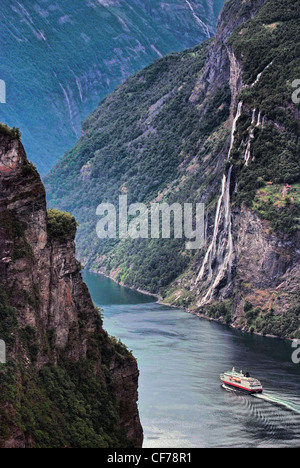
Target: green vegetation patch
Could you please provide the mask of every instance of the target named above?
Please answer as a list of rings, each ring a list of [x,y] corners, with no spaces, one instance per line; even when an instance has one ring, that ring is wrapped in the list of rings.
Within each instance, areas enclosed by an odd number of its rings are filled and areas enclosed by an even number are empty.
[[[300,229],[300,184],[296,184],[294,185],[278,185],[272,186],[268,185],[260,189],[257,193],[253,203],[253,207],[260,217],[269,221],[273,230],[292,234],[296,232]]]
[[[55,240],[63,243],[75,237],[77,228],[77,223],[75,219],[71,214],[54,209],[50,209],[47,213],[47,227],[49,239],[51,241]]]
[[[232,321],[233,313],[233,304],[231,300],[226,300],[222,302],[216,302],[206,307],[205,310],[206,315],[214,319],[223,319],[221,320],[228,324]]]
[[[240,97],[244,106],[244,113],[238,123],[236,143],[232,156],[238,188],[234,201],[239,204],[244,203],[258,212],[261,217],[271,222],[272,228],[279,232],[293,234],[299,227],[299,218],[300,212],[297,188],[300,181],[300,142],[299,138],[300,130],[299,108],[292,100],[293,89],[292,82],[297,79],[300,66],[300,44],[294,39],[300,35],[300,10],[293,0],[282,2],[278,0],[268,0],[256,16],[238,28],[231,37],[229,42],[242,65],[244,82],[247,86],[242,91]],[[287,196],[284,200],[267,188],[269,182],[275,186],[288,184],[293,186],[295,197]],[[246,150],[244,143],[249,141],[251,130],[253,135],[251,143],[251,157],[247,167],[243,157]],[[255,125],[260,111],[261,125],[253,126],[251,122],[251,114],[255,110]],[[262,190],[269,190],[268,197],[262,197]]]
[[[0,123],[0,134],[6,135],[9,136],[14,139],[21,139],[21,133],[19,129],[15,127],[11,128],[8,126],[2,123]]]
[[[287,311],[279,313],[275,311],[275,309],[272,305],[268,311],[263,311],[259,308],[255,308],[249,301],[245,301],[244,308],[245,315],[247,322],[247,326],[251,332],[256,332],[265,335],[270,335],[277,336],[281,338],[295,339],[300,338],[300,316],[299,291],[293,299],[290,307]]]

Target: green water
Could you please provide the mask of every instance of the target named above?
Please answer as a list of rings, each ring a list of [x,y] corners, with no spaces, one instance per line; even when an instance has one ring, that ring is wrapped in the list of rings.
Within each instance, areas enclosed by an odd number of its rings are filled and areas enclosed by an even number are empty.
[[[144,447],[298,447],[300,443],[300,365],[293,364],[291,357],[293,350],[288,342],[264,338],[236,332],[225,326],[199,319],[180,310],[157,304],[152,298],[119,286],[106,278],[85,272],[84,276],[96,304],[104,308],[104,325],[109,333],[118,337],[133,351],[138,360],[140,372],[139,399],[139,408],[145,435]],[[263,396],[259,398],[234,392],[227,392],[221,388],[218,374],[233,367],[248,371],[261,380],[265,390]]]

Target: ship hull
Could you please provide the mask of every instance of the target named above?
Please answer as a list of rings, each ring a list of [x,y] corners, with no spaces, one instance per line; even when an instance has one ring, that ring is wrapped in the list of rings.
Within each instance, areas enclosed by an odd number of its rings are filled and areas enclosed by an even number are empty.
[[[251,394],[263,393],[263,389],[262,388],[252,389],[246,387],[241,384],[233,383],[234,382],[229,382],[225,380],[222,380],[223,384],[229,387]]]

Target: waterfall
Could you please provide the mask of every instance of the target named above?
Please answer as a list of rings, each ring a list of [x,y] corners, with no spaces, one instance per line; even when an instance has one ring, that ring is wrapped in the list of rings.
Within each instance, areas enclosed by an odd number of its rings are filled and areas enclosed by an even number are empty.
[[[261,126],[262,122],[261,116],[261,112],[259,112],[258,116],[257,125],[256,123],[257,128],[259,126]]]
[[[262,115],[260,111],[258,112],[257,123],[256,120],[256,110],[255,108],[252,112],[252,118],[251,125],[252,127],[249,133],[249,138],[244,156],[245,164],[247,167],[251,158],[251,142],[254,138],[254,131],[255,127],[260,127],[258,126],[264,125],[265,119],[265,117],[262,118]]]
[[[217,236],[218,235],[221,216],[221,208],[224,197],[226,186],[226,177],[224,173],[222,181],[222,188],[221,195],[218,200],[215,218],[214,229],[212,241],[207,251],[200,271],[198,275],[197,280],[198,281],[202,280],[205,272],[206,265],[209,265],[209,277],[212,278],[212,259],[216,252]]]
[[[213,268],[213,262],[217,261],[217,267],[215,280],[210,285],[205,296],[201,301],[201,305],[207,303],[212,297],[215,290],[223,279],[226,271],[231,278],[232,258],[234,250],[232,232],[231,201],[230,192],[233,166],[231,166],[227,175],[223,174],[221,194],[218,201],[216,210],[214,228],[212,240],[208,248],[196,281],[198,282],[204,279],[207,269],[208,273],[207,279],[212,281],[214,273]],[[243,104],[241,101],[238,105],[237,112],[232,125],[230,145],[229,151],[226,159],[229,160],[235,141],[235,136],[238,120],[242,113]]]
[[[262,72],[258,74],[255,81],[254,82],[251,86],[252,87],[254,87],[259,81],[263,73],[264,72]]]
[[[271,63],[264,68],[264,70],[257,75],[256,80],[252,83],[251,87],[254,87],[260,80],[264,72],[270,68],[273,63],[273,60]]]
[[[247,146],[246,151],[244,157],[246,167],[247,166],[248,166],[250,158],[251,158],[251,136],[250,136]]]
[[[257,123],[256,120],[256,109],[255,109],[253,110],[252,111],[252,115],[251,128],[249,133],[249,137],[246,149],[244,156],[245,165],[248,166],[251,158],[251,143],[254,138],[254,133],[255,127],[264,126],[266,120],[265,115],[262,119],[262,115],[260,111],[258,112]],[[251,159],[254,160],[254,158]]]
[[[74,119],[75,113],[72,106],[72,97],[69,96],[68,92],[60,82],[59,83],[59,84],[63,92],[65,99],[69,111],[70,119],[70,123],[74,133],[76,137],[79,137],[79,134],[75,124]]]
[[[251,142],[254,138],[254,130],[255,126],[259,125],[259,124],[261,121],[261,114],[259,111],[258,117],[258,121],[256,125],[256,110],[255,108],[252,112],[252,118],[251,125],[252,127],[249,134],[249,137],[245,153],[244,156],[245,164],[247,167],[251,158]]]
[[[189,0],[185,0],[186,3],[189,7],[194,17],[197,22],[201,27],[205,33],[208,39],[209,38],[211,37],[208,26],[201,20],[195,12],[195,11],[192,5]]]
[[[227,158],[228,161],[229,159],[234,145],[235,139],[235,135],[237,124],[237,122],[240,117],[242,112],[243,102],[239,102],[236,115],[233,122],[231,134],[231,139],[230,146]]]

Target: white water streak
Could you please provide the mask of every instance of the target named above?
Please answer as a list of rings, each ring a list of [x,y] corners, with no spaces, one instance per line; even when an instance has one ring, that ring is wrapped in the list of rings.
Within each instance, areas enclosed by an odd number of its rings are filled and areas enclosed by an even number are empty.
[[[298,407],[292,403],[282,399],[280,396],[268,394],[269,393],[265,393],[261,394],[256,394],[252,396],[254,396],[265,401],[284,407],[289,410],[294,412],[298,414],[300,414],[300,409],[298,405]]]
[[[208,267],[209,276],[207,278],[212,279],[213,275],[212,264],[217,255],[219,259],[223,255],[225,250],[227,250],[227,252],[216,277],[213,283],[209,288],[206,295],[201,302],[203,304],[210,300],[213,292],[223,278],[226,271],[231,275],[232,261],[232,256],[234,250],[232,232],[232,224],[230,200],[230,195],[231,179],[233,166],[231,166],[227,175],[223,174],[221,194],[218,201],[216,211],[214,229],[212,241],[208,248],[203,262],[197,278],[197,282],[203,280],[207,265]],[[242,113],[243,103],[239,102],[236,115],[232,125],[230,146],[227,158],[229,161],[235,140],[235,135],[237,127],[237,123]],[[223,233],[225,233],[227,242],[222,240],[222,236],[218,239],[222,217],[222,204],[224,209],[224,220]],[[217,246],[218,241],[219,241],[219,245]]]
[[[212,277],[211,259],[214,254],[215,256],[216,250],[216,245],[218,232],[220,223],[222,202],[224,197],[226,186],[226,177],[224,173],[222,181],[222,188],[221,195],[218,201],[215,218],[213,238],[211,243],[206,253],[201,269],[197,278],[197,282],[203,279],[205,271],[205,268],[208,263],[209,266],[209,277]]]
[[[265,67],[265,68],[262,72],[258,74],[256,79],[252,85],[250,86],[253,87],[260,81],[261,77],[266,70],[273,64],[273,60],[269,65]]]
[[[235,139],[235,134],[237,126],[237,122],[239,119],[241,115],[242,111],[243,102],[239,102],[236,116],[235,116],[232,127],[231,136],[231,141],[229,150],[227,158],[228,161],[229,159],[234,145]]]
[[[248,166],[251,158],[251,142],[253,141],[254,137],[254,129],[262,124],[261,113],[260,111],[258,114],[258,119],[256,123],[256,110],[255,108],[252,112],[252,119],[251,123],[252,127],[250,132],[249,134],[249,138],[244,156],[245,164],[247,166]]]
[[[208,38],[212,37],[211,36],[207,25],[199,18],[194,9],[192,5],[189,0],[185,0],[185,1],[189,7],[195,19],[200,26],[201,26],[205,33]]]
[[[70,121],[73,131],[76,136],[78,136],[78,133],[76,127],[74,123],[73,116],[73,112],[70,98],[69,97],[68,93],[61,83],[59,83],[60,86],[63,92],[68,108],[70,117]]]
[[[256,127],[261,126],[262,122],[261,116],[261,112],[259,112],[258,116],[258,120],[256,126]]]
[[[251,140],[250,138],[252,137],[249,137],[249,139],[246,150],[244,157],[246,167],[247,166],[248,166],[251,156]]]

